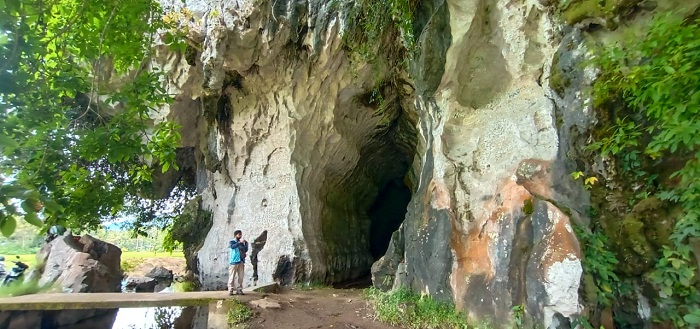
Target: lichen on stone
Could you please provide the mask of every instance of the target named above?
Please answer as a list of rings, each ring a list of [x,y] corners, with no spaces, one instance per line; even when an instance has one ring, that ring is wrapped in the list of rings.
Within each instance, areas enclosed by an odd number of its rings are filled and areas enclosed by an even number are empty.
[[[559,3],[558,8],[563,18],[569,25],[573,25],[586,19],[597,18],[601,18],[607,21],[612,21],[615,17],[641,3],[644,0],[564,0]]]

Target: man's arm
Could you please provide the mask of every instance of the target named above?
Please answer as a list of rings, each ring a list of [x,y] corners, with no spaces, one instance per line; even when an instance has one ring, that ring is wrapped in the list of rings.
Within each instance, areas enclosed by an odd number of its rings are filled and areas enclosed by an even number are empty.
[[[239,242],[235,240],[230,240],[229,244],[229,248],[231,249],[235,249],[238,248]]]
[[[249,251],[248,250],[249,243],[248,245],[247,241],[244,240],[244,241],[240,243],[243,247],[243,251],[245,252]]]

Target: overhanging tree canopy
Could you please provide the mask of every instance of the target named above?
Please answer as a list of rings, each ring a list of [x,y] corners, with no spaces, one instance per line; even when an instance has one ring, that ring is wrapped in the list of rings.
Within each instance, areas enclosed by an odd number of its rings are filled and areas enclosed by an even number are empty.
[[[154,0],[0,0],[0,167],[0,230],[5,235],[11,235],[19,217],[34,225],[46,227],[57,223],[75,229],[96,228],[104,216],[113,216],[124,208],[126,197],[147,195],[153,167],[164,171],[175,166],[175,152],[179,139],[176,126],[170,122],[153,123],[150,117],[154,110],[171,101],[159,81],[160,73],[150,65],[154,39],[167,27],[162,18],[163,10]]]

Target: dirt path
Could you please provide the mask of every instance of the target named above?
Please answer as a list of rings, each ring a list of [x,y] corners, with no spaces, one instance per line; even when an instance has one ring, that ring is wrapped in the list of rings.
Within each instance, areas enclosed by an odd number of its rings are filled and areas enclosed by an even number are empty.
[[[365,329],[374,329],[397,328],[379,322],[375,320],[371,309],[362,297],[362,291],[353,289],[341,290],[326,288],[310,291],[300,291],[292,290],[277,294],[271,294],[266,297],[269,301],[278,301],[281,308],[252,308],[255,317],[248,322],[247,328],[255,329],[264,328],[285,329],[299,328],[297,329],[316,328]]]

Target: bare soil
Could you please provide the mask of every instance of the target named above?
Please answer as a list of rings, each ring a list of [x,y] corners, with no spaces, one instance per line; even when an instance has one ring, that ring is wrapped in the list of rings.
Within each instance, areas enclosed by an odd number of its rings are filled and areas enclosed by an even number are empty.
[[[373,312],[362,295],[362,291],[355,289],[340,289],[325,288],[307,291],[290,290],[277,294],[270,294],[262,297],[279,302],[282,308],[252,308],[255,315],[248,323],[247,328],[255,329],[264,328],[284,329],[301,328],[377,329],[398,328],[380,322],[375,319]]]
[[[143,277],[155,267],[160,266],[172,271],[176,275],[184,275],[186,268],[185,259],[178,257],[153,257],[151,258],[145,258],[137,260],[138,262],[134,269],[127,272],[127,275],[131,277]]]

